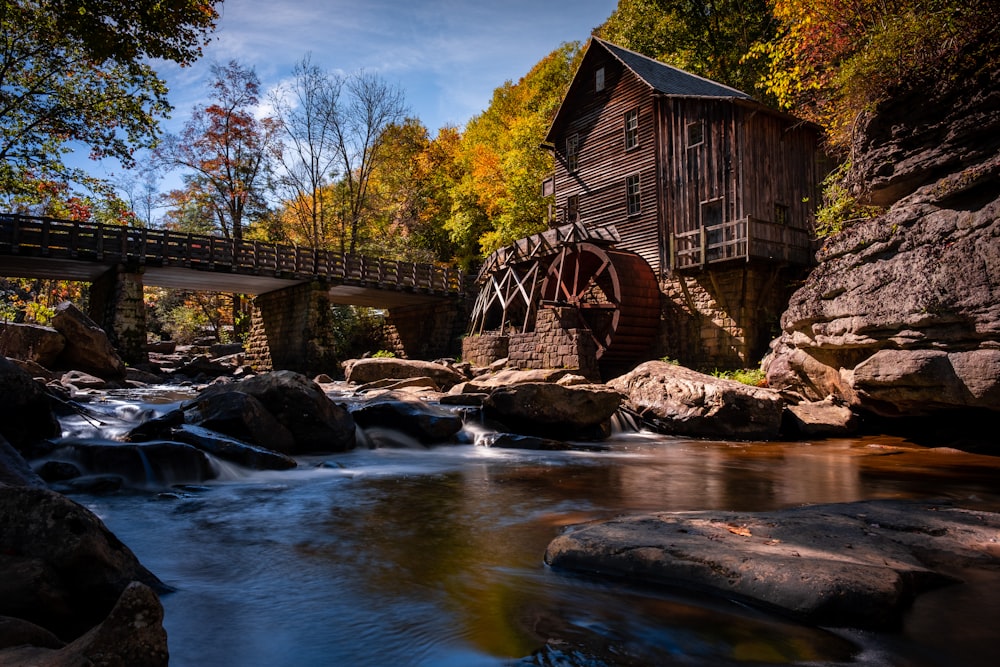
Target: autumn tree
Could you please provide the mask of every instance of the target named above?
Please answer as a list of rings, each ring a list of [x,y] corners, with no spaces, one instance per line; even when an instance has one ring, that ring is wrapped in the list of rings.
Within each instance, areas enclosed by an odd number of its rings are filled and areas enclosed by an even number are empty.
[[[418,158],[430,145],[427,129],[416,119],[408,118],[402,123],[389,126],[383,133],[380,141],[387,159],[373,171],[369,184],[369,213],[361,253],[376,253],[381,256],[400,259],[427,261],[431,259],[425,248],[420,248],[414,233],[417,228],[425,192],[423,174],[419,173]]]
[[[758,44],[754,52],[765,57],[770,67],[764,84],[785,108],[824,126],[832,148],[846,154],[851,129],[858,114],[875,107],[888,96],[959,76],[968,77],[983,66],[995,65],[1000,54],[1000,28],[996,18],[997,2],[988,0],[773,0],[775,16],[781,27],[776,39]]]
[[[227,65],[212,65],[211,103],[195,109],[179,136],[168,136],[156,154],[168,165],[188,170],[187,179],[190,186],[208,195],[207,202],[223,237],[241,242],[246,215],[265,209],[265,184],[269,163],[276,151],[278,122],[271,118],[258,119],[253,115],[259,102],[260,83],[255,71],[231,60]]]
[[[283,218],[291,229],[293,237],[313,247],[326,247],[330,241],[333,216],[333,208],[325,191],[339,173],[337,166],[335,115],[340,102],[341,79],[312,62],[311,56],[307,55],[295,65],[291,82],[273,91],[270,97],[270,103],[281,123],[283,148],[276,180],[277,189],[283,203]]]
[[[336,247],[341,251],[356,252],[364,220],[369,211],[369,186],[373,172],[383,160],[386,152],[379,139],[390,126],[403,120],[405,113],[404,99],[400,89],[387,83],[375,75],[363,72],[344,76],[323,70],[307,56],[296,66],[292,83],[273,94],[272,103],[282,123],[285,135],[282,168],[278,178],[287,212],[303,237],[314,247]]]
[[[546,227],[547,200],[542,196],[541,183],[553,168],[551,156],[540,147],[582,54],[579,43],[566,43],[548,55],[517,83],[507,82],[495,90],[489,107],[467,123],[456,157],[462,174],[452,191],[452,213],[446,225],[458,249],[460,263],[469,266],[482,256],[517,239],[540,231]]]
[[[597,32],[604,39],[682,69],[720,82],[752,94],[756,92],[766,67],[759,60],[745,58],[755,44],[773,39],[777,25],[771,10],[772,0],[620,0],[616,10]]]
[[[210,235],[216,229],[216,221],[211,199],[211,195],[207,190],[203,181],[195,177],[189,177],[186,181],[183,188],[175,189],[163,194],[162,198],[165,210],[161,220],[161,225],[166,229],[185,233]]]
[[[42,181],[101,185],[81,170],[68,167],[63,159],[75,143],[87,146],[93,158],[115,158],[128,168],[134,164],[133,150],[154,145],[157,138],[159,120],[170,110],[166,87],[150,64],[156,59],[187,65],[200,56],[200,48],[215,25],[217,0],[178,0],[171,2],[104,0],[5,0],[0,12],[0,191],[23,202],[37,201],[35,183]]]

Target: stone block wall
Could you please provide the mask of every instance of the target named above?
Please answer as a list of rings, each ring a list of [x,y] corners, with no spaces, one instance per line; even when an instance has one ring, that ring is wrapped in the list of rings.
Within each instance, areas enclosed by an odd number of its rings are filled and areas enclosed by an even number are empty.
[[[766,353],[771,340],[778,335],[780,317],[788,302],[796,274],[790,270],[773,266],[744,265],[736,268],[711,270],[689,275],[674,274],[660,280],[661,298],[661,333],[650,356],[654,358],[670,357],[689,367],[707,369],[728,369],[756,367]]]
[[[136,365],[148,362],[148,353],[146,347],[146,308],[143,297],[142,273],[135,271],[126,271],[125,266],[119,265],[108,270],[91,284],[89,292],[89,317],[107,333],[110,342],[123,360],[130,364]]]
[[[508,357],[510,337],[505,335],[487,333],[480,335],[471,335],[464,338],[462,342],[462,360],[467,361],[476,366],[487,366],[494,362]]]
[[[332,316],[332,305],[324,285],[317,282],[299,285],[257,296],[252,303],[250,332],[246,344],[246,362],[257,372],[284,369],[297,371],[309,376],[325,373],[335,377],[342,372],[335,357],[334,324]]]
[[[513,334],[509,337],[508,362],[510,366],[523,369],[558,368],[568,368],[578,370],[580,374],[590,379],[599,380],[600,374],[596,357],[596,344],[588,331],[576,328],[577,316],[575,310],[559,308],[543,308],[538,311],[535,330],[529,333]]]
[[[467,304],[460,300],[451,299],[436,301],[432,303],[390,308],[387,314],[383,335],[387,349],[392,351],[400,358],[431,360],[439,358],[464,356],[462,349],[462,336],[468,323]]]

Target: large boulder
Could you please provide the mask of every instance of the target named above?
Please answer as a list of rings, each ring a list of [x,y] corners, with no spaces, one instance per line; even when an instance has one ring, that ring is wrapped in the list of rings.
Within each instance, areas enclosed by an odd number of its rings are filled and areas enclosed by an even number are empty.
[[[261,446],[257,446],[195,425],[183,424],[176,428],[172,434],[173,438],[191,445],[218,458],[255,470],[285,470],[295,468],[298,462],[289,456]]]
[[[351,414],[357,424],[363,428],[378,428],[398,430],[411,436],[426,445],[447,441],[460,431],[463,425],[462,419],[454,413],[440,407],[429,405],[422,401],[406,398],[401,395],[385,394],[356,404],[353,408]]]
[[[127,486],[141,488],[160,488],[178,484],[202,482],[216,477],[216,472],[203,451],[189,444],[170,441],[151,441],[134,444],[91,438],[81,440],[67,439],[57,442],[60,448],[51,454],[53,460],[77,465],[83,475],[118,476]]]
[[[633,516],[574,528],[550,542],[544,560],[554,567],[628,580],[641,585],[656,584],[715,592],[724,597],[746,600],[821,625],[886,628],[895,626],[914,597],[931,588],[954,581],[946,572],[973,565],[995,569],[1000,563],[995,541],[1000,527],[1000,514],[960,509],[942,504],[901,501],[869,501],[755,513],[715,512],[686,512]]]
[[[295,437],[265,406],[259,399],[252,395],[241,391],[217,391],[203,393],[184,406],[184,422],[227,435],[240,440],[286,454],[293,454],[297,448]]]
[[[133,553],[112,534],[98,518],[85,508],[55,492],[37,488],[0,486],[0,514],[4,519],[0,524],[0,615],[24,619],[47,629],[64,640],[72,640],[104,620],[132,581],[139,581],[159,591],[167,590],[158,578],[141,565]]]
[[[448,392],[453,394],[476,393],[488,393],[494,389],[529,383],[563,383],[564,378],[573,376],[574,371],[567,369],[503,369],[493,373],[489,373],[481,375],[452,387]]]
[[[70,369],[84,371],[110,381],[124,381],[126,374],[126,365],[113,347],[105,331],[70,302],[63,302],[56,307],[51,326],[65,338],[66,345],[56,362],[58,366]]]
[[[888,209],[880,216],[850,224],[841,233],[828,239],[818,254],[819,265],[795,294],[781,320],[782,332],[765,364],[770,385],[816,401],[831,395],[865,411],[891,417],[934,415],[950,411],[1000,411],[1000,205],[1000,74],[996,67],[975,76],[959,76],[888,101],[862,119],[855,134],[853,179],[859,196]]]
[[[859,429],[859,421],[851,410],[841,402],[829,397],[825,401],[811,402],[806,401],[786,407],[784,416],[783,431],[787,435],[805,437],[848,436]]]
[[[280,424],[291,433],[294,440],[294,452],[283,453],[338,452],[353,449],[356,444],[355,423],[347,409],[331,400],[315,382],[298,373],[283,370],[267,373],[234,383],[214,385],[205,390],[197,400],[219,393],[235,392],[244,393],[257,399],[276,420]]]
[[[37,382],[17,365],[4,357],[0,357],[0,432],[14,448],[23,453],[36,441],[60,435],[61,428],[51,408],[50,398],[43,386]]]
[[[36,667],[66,667],[72,665],[97,665],[109,667],[167,667],[169,660],[166,632],[162,625],[163,608],[155,592],[141,582],[132,582],[124,590],[109,614],[101,623],[71,643],[62,647],[54,646],[50,637],[36,632],[32,635],[22,629],[22,635],[29,641],[5,650],[0,649],[0,667],[20,667],[27,664]]]
[[[45,482],[31,468],[20,453],[16,450],[0,435],[0,484],[5,484],[11,486],[26,486],[45,487]]]
[[[659,431],[676,435],[746,439],[771,439],[779,436],[785,402],[777,392],[699,373],[679,365],[658,361],[651,361],[642,364],[632,371],[609,382],[608,385],[626,395],[626,405]]]
[[[598,439],[610,434],[610,420],[620,407],[622,398],[620,393],[603,385],[577,385],[569,387],[550,382],[529,382],[493,389],[484,405],[488,417],[498,421],[519,433],[559,439]]]
[[[52,368],[66,344],[66,340],[62,334],[50,327],[35,325],[5,322],[0,324],[0,352],[5,356],[21,360],[34,362],[46,368]]]
[[[444,364],[419,360],[414,360],[391,358],[366,358],[350,360],[343,363],[346,381],[353,384],[364,385],[380,380],[389,379],[397,380],[420,377],[430,377],[440,389],[445,390],[465,380],[465,376]]]

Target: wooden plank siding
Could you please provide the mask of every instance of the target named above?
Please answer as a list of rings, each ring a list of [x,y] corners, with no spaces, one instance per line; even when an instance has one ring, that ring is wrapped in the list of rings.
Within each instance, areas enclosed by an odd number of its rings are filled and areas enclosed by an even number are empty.
[[[738,217],[753,217],[774,223],[774,206],[778,204],[788,207],[788,226],[808,232],[812,231],[816,197],[817,170],[816,161],[817,148],[815,132],[800,124],[793,124],[783,117],[740,106],[741,121],[738,128],[741,135],[739,143],[743,148],[740,167],[743,174],[742,209],[737,213]]]
[[[547,137],[556,158],[552,185],[556,210],[553,226],[577,221],[590,228],[614,225],[621,239],[617,247],[639,253],[662,278],[675,269],[704,269],[714,262],[758,260],[781,263],[808,264],[818,179],[816,129],[787,115],[772,111],[731,88],[713,91],[711,82],[684,80],[692,76],[670,69],[671,84],[631,54],[631,67],[611,52],[612,46],[599,41],[589,47]],[[631,216],[628,211],[626,181],[632,175],[640,176],[641,211]],[[625,116],[638,108],[638,146],[625,150]],[[576,135],[576,169],[571,173],[567,159],[567,139]],[[604,69],[604,90],[595,89],[596,71]],[[673,92],[673,85],[679,91],[691,89],[705,94]],[[696,137],[689,134],[691,127],[700,128]]]
[[[579,221],[588,227],[615,226],[621,238],[618,247],[638,253],[658,272],[662,265],[662,248],[658,210],[656,147],[656,126],[653,101],[648,87],[618,61],[599,49],[592,49],[588,53],[563,103],[575,109],[572,118],[553,135],[558,138],[554,143],[555,163],[554,190],[556,205],[556,224],[567,224],[568,198],[575,195],[579,198]],[[625,114],[635,108],[639,111],[639,141],[635,148],[625,151]],[[626,180],[632,174],[640,177],[640,214],[627,214]],[[577,172],[569,173],[566,160],[566,138],[574,134],[579,136]],[[595,73],[601,66],[605,71],[605,90],[595,91]]]
[[[809,243],[817,194],[816,137],[812,130],[778,115],[763,112],[756,106],[729,99],[663,97],[660,104],[661,159],[664,166],[663,200],[664,238],[674,247],[669,251],[674,267],[682,268],[731,259],[759,259],[804,264],[809,262]],[[689,126],[702,122],[702,142],[691,145]],[[722,207],[723,215],[705,215],[712,202]],[[778,220],[776,205],[788,211],[783,221]],[[717,254],[702,251],[715,246]],[[720,249],[719,243],[731,244]]]

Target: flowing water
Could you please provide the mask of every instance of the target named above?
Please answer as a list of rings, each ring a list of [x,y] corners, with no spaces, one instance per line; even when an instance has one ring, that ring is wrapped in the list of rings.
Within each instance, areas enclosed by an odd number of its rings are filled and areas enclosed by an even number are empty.
[[[734,665],[993,666],[1000,651],[1000,572],[965,572],[969,584],[941,589],[919,597],[900,631],[881,633],[810,628],[730,601],[690,593],[588,579],[549,569],[542,563],[546,545],[566,525],[636,512],[699,510],[768,510],[808,504],[880,498],[943,498],[977,509],[1000,510],[1000,458],[921,447],[902,439],[885,437],[782,443],[715,442],[632,433],[614,436],[603,448],[589,451],[545,452],[492,449],[468,444],[422,449],[361,449],[345,454],[301,458],[299,468],[283,472],[250,472],[222,465],[220,479],[203,485],[102,496],[79,495],[75,498],[98,514],[156,575],[177,590],[162,597],[172,667],[218,666],[436,665]],[[118,402],[112,406],[118,416],[144,412]]]

